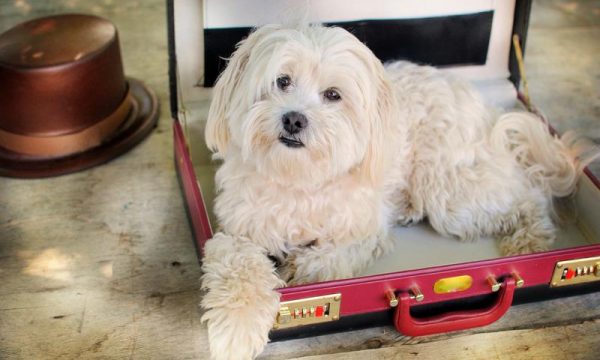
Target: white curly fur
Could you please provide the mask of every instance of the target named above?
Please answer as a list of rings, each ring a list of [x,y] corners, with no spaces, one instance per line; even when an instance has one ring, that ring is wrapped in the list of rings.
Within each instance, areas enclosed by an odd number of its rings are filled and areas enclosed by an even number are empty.
[[[277,276],[264,248],[256,245],[247,238],[216,234],[204,247],[202,288],[208,291],[203,298],[201,304],[207,310],[201,321],[207,321],[212,357],[217,360],[250,359],[259,354],[268,340],[268,334],[279,307],[279,294],[275,289],[284,286],[285,282]]]
[[[386,233],[395,222],[405,225],[427,219],[437,232],[463,240],[473,240],[484,234],[498,236],[504,254],[516,254],[546,250],[554,238],[554,226],[550,217],[552,197],[572,194],[581,169],[598,151],[588,152],[589,157],[580,157],[588,150],[575,136],[552,137],[543,123],[526,112],[497,115],[485,107],[478,95],[467,83],[432,68],[399,61],[384,67],[366,47],[344,29],[309,26],[294,28],[272,25],[257,29],[240,45],[216,85],[206,128],[206,143],[223,162],[215,177],[219,192],[214,208],[222,229],[205,246],[203,286],[208,292],[202,302],[208,323],[211,352],[214,359],[251,359],[261,352],[278,309],[278,295],[274,289],[283,285],[280,277],[294,284],[354,276],[392,246]],[[284,132],[281,116],[290,111],[302,112],[308,120],[308,126],[295,136],[305,145],[299,148],[286,147],[278,138]],[[288,74],[293,84],[285,90],[278,89],[276,78]],[[342,100],[332,102],[322,95],[330,87],[338,91]],[[278,273],[266,254],[274,256],[283,263]]]

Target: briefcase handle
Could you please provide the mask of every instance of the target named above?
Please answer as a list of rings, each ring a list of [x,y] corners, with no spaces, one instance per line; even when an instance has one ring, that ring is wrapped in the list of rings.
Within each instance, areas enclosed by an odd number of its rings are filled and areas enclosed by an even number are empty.
[[[411,295],[407,292],[403,292],[399,294],[399,303],[394,318],[395,327],[401,333],[408,336],[421,336],[439,333],[462,330],[489,325],[502,317],[508,310],[512,304],[516,281],[512,276],[508,276],[504,280],[497,294],[497,298],[492,305],[482,309],[472,310],[455,311],[444,314],[423,318],[415,318],[411,315],[410,310]]]

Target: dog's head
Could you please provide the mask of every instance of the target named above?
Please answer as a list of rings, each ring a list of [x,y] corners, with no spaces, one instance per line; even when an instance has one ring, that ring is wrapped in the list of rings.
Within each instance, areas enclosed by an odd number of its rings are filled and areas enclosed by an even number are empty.
[[[355,174],[364,181],[380,182],[385,160],[386,133],[394,105],[393,92],[380,62],[365,45],[344,29],[313,26],[290,29],[275,24],[259,28],[240,44],[216,84],[206,127],[206,144],[221,157],[225,158],[230,154],[240,155],[244,162],[252,164],[260,172],[279,182],[291,186],[319,185],[344,174]]]

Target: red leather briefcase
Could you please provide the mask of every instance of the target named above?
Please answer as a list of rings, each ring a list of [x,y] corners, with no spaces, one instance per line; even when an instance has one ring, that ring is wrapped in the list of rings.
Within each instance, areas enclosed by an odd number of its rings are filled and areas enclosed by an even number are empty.
[[[271,338],[316,334],[322,331],[342,330],[391,322],[401,334],[416,336],[466,329],[490,324],[503,316],[514,303],[600,290],[600,182],[587,170],[580,182],[575,204],[578,214],[576,222],[561,227],[555,249],[523,256],[501,257],[492,241],[481,240],[476,243],[462,243],[436,235],[424,224],[408,229],[397,229],[403,237],[402,250],[386,256],[359,277],[280,289],[282,305],[273,327]],[[440,66],[470,79],[490,103],[505,107],[517,104],[518,69],[511,40],[513,34],[519,35],[522,46],[525,41],[531,1],[508,0],[499,2],[468,2],[460,8],[450,7],[445,1],[411,2],[422,6],[409,6],[394,13],[387,12],[378,19],[373,17],[373,9],[362,9],[359,4],[342,14],[319,21],[349,28],[370,39],[386,35],[388,42],[366,41],[383,61],[399,58]],[[214,194],[213,178],[216,166],[204,144],[203,127],[210,102],[209,89],[236,44],[252,27],[259,24],[256,13],[224,17],[224,11],[235,11],[235,6],[218,6],[218,1],[169,1],[169,59],[175,159],[176,166],[200,258],[204,243],[212,236],[214,218],[211,211]],[[410,44],[399,49],[389,48],[393,43]],[[386,22],[386,34],[381,33],[381,20]],[[303,312],[312,311],[313,316],[302,316]]]

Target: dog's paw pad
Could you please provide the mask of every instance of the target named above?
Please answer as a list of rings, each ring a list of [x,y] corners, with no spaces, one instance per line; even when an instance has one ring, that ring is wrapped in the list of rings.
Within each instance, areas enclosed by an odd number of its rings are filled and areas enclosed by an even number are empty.
[[[280,279],[284,281],[289,285],[290,282],[293,278],[296,272],[296,268],[294,264],[292,263],[285,263],[277,268],[277,274]]]
[[[402,215],[398,217],[397,222],[398,225],[404,227],[409,227],[414,225],[420,222],[421,220],[422,219],[418,216],[404,215]]]
[[[518,238],[516,239],[509,236],[501,239],[499,246],[503,256],[509,256],[522,255],[536,253],[545,251],[549,250],[550,246],[554,239],[529,239],[525,240]]]

